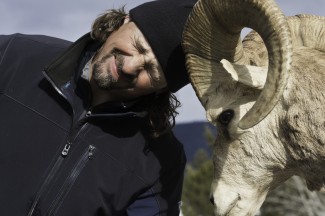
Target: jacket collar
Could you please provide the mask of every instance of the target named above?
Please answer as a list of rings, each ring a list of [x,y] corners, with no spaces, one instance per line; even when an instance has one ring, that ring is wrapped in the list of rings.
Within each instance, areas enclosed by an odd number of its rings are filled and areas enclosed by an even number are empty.
[[[65,90],[76,74],[77,69],[79,65],[79,61],[87,45],[94,40],[90,37],[90,33],[87,33],[70,46],[66,51],[52,62],[49,66],[45,68],[44,73],[45,77],[49,80],[59,93],[66,98],[65,94]]]

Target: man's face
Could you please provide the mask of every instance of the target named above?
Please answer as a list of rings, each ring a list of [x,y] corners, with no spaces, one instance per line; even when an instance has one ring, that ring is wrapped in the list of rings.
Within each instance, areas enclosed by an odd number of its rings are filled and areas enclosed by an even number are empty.
[[[107,94],[112,96],[116,99],[125,99],[132,98],[152,93],[158,90],[165,88],[167,85],[165,78],[160,65],[157,60],[150,46],[142,33],[134,23],[126,20],[124,24],[116,31],[111,34],[96,55],[92,62],[91,81],[99,90],[100,94]]]

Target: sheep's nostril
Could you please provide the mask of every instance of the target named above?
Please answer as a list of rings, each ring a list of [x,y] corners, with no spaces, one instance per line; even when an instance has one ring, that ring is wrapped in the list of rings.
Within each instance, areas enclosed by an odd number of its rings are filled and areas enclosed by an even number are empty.
[[[209,199],[212,205],[216,204],[214,202],[214,197],[212,196],[210,196],[210,199]]]

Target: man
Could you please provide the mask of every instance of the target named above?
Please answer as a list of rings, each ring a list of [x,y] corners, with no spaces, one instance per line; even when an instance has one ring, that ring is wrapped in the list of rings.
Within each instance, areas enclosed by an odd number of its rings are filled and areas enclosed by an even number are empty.
[[[127,14],[122,10],[111,10],[96,19],[91,32],[72,44],[66,41],[45,36],[15,34],[0,37],[0,174],[0,211],[2,216],[39,215],[85,216],[96,215],[108,215],[112,216],[125,215],[179,215],[179,208],[184,168],[186,160],[183,148],[169,129],[173,126],[178,102],[172,94],[188,83],[181,46],[182,29],[195,0],[161,0],[143,4],[133,9]]]

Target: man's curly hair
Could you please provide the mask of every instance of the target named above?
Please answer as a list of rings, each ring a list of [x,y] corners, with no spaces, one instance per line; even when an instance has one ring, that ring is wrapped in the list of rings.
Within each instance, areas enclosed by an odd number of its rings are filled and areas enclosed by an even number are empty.
[[[152,136],[157,137],[161,135],[166,132],[170,131],[175,125],[175,118],[178,113],[176,110],[181,104],[180,102],[174,94],[167,90],[163,92],[154,94],[147,96],[147,98],[150,102],[147,109],[149,116],[148,123],[150,127],[152,132]],[[107,11],[99,16],[93,23],[91,33],[91,37],[95,40],[104,43],[111,33],[117,30],[121,26],[123,25],[125,19],[128,15],[125,11],[124,7],[118,9],[112,9]]]

